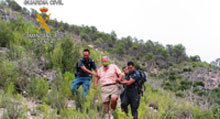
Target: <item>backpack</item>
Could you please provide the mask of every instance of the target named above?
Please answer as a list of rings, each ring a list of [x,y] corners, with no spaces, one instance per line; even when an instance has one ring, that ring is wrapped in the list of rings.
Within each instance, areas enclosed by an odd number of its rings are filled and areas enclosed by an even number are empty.
[[[142,71],[138,71],[140,75],[140,77],[137,81],[137,85],[138,93],[142,95],[143,97],[143,88],[145,91],[145,88],[144,83],[147,82],[148,78],[148,76],[146,72]]]

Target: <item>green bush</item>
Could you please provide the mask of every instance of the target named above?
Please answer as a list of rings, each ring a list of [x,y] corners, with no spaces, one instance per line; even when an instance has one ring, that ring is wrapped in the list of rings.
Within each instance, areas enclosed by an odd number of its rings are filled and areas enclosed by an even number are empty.
[[[85,33],[81,32],[80,35],[81,38],[88,42],[92,41],[91,40],[91,38]]]
[[[211,68],[211,65],[206,62],[195,62],[192,64],[198,67]]]
[[[176,93],[176,96],[183,97],[184,97],[184,93],[180,90],[179,89]]]
[[[18,76],[18,71],[15,66],[15,65],[11,63],[7,60],[2,60],[4,61],[0,61],[0,84],[1,86],[6,87],[6,82],[10,82],[15,80],[19,75]]]
[[[36,106],[36,109],[40,111],[40,112],[47,113],[49,110],[50,112],[50,106],[46,104],[40,104]]]
[[[21,58],[23,53],[24,53],[25,49],[22,47],[12,43],[9,45],[9,52],[8,50],[7,54],[9,58],[9,59],[13,60],[17,60]]]
[[[136,69],[139,70],[145,71],[144,70],[144,69],[137,60],[134,60],[134,64]]]
[[[43,119],[56,119],[57,117],[57,110],[53,110],[48,113],[45,113],[43,117],[45,118]]]
[[[203,81],[195,81],[193,86],[195,87],[200,86],[204,87],[205,85]]]
[[[125,112],[121,112],[123,111],[121,110],[116,109],[114,114],[114,118],[117,119],[133,119],[133,116],[132,118],[131,114],[126,115],[126,113]],[[139,112],[139,114],[140,114],[140,113]]]
[[[213,117],[213,113],[211,111],[207,110],[204,110],[194,113],[193,118],[196,119],[216,119]]]
[[[183,67],[183,72],[190,72],[194,70],[192,67],[185,67],[187,66]]]
[[[180,86],[177,81],[171,81],[173,82],[169,81],[165,81],[162,83],[162,87],[165,89],[170,90],[175,92],[178,91]]]
[[[154,59],[154,57],[153,53],[149,53],[144,56],[144,61],[149,61]]]
[[[118,44],[117,45],[115,49],[114,48],[115,52],[116,52],[120,54],[125,54],[126,53],[125,49],[125,45],[121,42]]]
[[[76,109],[82,113],[85,112],[86,108],[86,103],[87,99],[83,96],[83,91],[82,87],[78,87],[80,88],[74,93],[74,97],[73,98],[75,102]]]
[[[78,111],[76,110],[74,110],[70,108],[71,109],[61,109],[61,111],[60,115],[61,119],[86,119],[86,116]],[[94,119],[96,118],[91,118],[91,117],[89,118]],[[94,114],[93,116],[95,116]]]
[[[24,114],[24,112],[23,112],[19,102],[13,102],[15,101],[11,102],[8,102],[7,105],[3,114],[3,118],[6,119],[19,119],[17,118],[27,119],[27,118]]]
[[[9,93],[5,93],[7,94],[3,94],[2,100],[1,103],[1,107],[3,107],[4,108],[3,117],[1,118],[6,119],[19,119],[17,118],[27,119],[27,118],[24,111],[23,110],[21,104],[22,106],[21,101],[21,97],[18,95],[13,95]]]
[[[61,48],[63,51],[62,63],[63,65],[63,72],[69,71],[70,72],[74,72],[76,70],[75,67],[77,61],[80,56],[79,48],[78,44],[75,43],[71,38],[72,37],[67,37],[63,39],[61,44]]]
[[[4,9],[5,5],[3,1],[2,1],[0,1],[0,7],[3,7]],[[0,19],[1,19],[1,18],[0,17]]]
[[[200,56],[196,55],[194,56],[190,56],[190,60],[193,62],[201,62]]]
[[[54,70],[55,69],[60,69],[58,68],[63,69],[62,59],[63,55],[63,52],[60,46],[57,46],[53,51],[51,55],[51,58]]]
[[[177,118],[174,114],[174,112],[164,111],[166,112],[162,113],[162,118],[165,119],[177,119]]]
[[[31,79],[31,80],[27,88],[28,89],[26,89],[30,96],[32,96],[37,99],[41,99],[42,97],[46,96],[47,92],[48,94],[49,85],[47,81],[44,80],[46,79],[44,79],[40,77],[41,78],[37,78]]]
[[[101,45],[103,41],[103,39],[102,38],[98,38],[94,43],[97,45]]]
[[[219,94],[220,90],[220,87],[214,89],[212,90],[208,90],[212,92],[209,93],[211,94],[210,99],[211,103],[213,101],[215,103],[219,104],[220,106],[220,99],[219,101],[220,97],[220,92]]]
[[[36,56],[39,57],[45,54],[46,53],[46,49],[48,45],[49,44],[44,43],[44,39],[37,39],[37,42],[33,43],[33,50]]]
[[[61,109],[65,108],[67,103],[67,99],[64,94],[60,91],[59,91],[55,85],[53,85],[50,92],[49,93],[47,97],[47,103],[53,107],[51,108],[57,109],[60,113]],[[61,88],[60,90],[62,90]]]
[[[6,93],[15,94],[16,92],[16,91],[15,87],[14,82],[7,80],[5,88]]]
[[[3,101],[5,97],[4,92],[5,94],[4,90],[0,89],[0,107],[3,107],[4,104],[3,103],[5,102]]]
[[[1,28],[0,33],[0,47],[4,47],[8,46],[11,41],[13,41],[14,37],[13,35],[12,28],[11,30],[9,26],[7,26],[7,25],[4,21],[3,23],[0,19],[0,30]]]
[[[168,78],[169,80],[174,81],[177,79],[176,72],[174,71],[170,71],[170,74]]]
[[[180,87],[181,90],[185,90],[190,89],[192,85],[192,81],[190,81],[186,79],[180,82],[181,86]]]
[[[75,75],[69,72],[65,72],[65,74],[63,76],[63,80],[61,85],[63,86],[61,86],[62,90],[61,90],[65,96],[66,97],[70,98],[71,96],[72,98],[72,91],[70,90],[70,86],[72,82],[75,77]]]
[[[193,93],[196,93],[200,91],[201,90],[197,87],[196,87],[194,88],[193,89]]]
[[[207,94],[208,93],[204,90],[200,90],[196,93],[200,96],[206,96]]]
[[[214,118],[216,119],[220,119],[220,105],[219,104],[215,104],[211,106],[211,110],[213,113]]]

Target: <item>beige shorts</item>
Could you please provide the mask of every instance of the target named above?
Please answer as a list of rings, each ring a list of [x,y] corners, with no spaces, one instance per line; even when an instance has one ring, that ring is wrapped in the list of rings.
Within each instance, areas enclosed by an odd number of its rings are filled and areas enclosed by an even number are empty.
[[[109,99],[112,97],[119,97],[120,95],[120,91],[121,91],[118,84],[112,84],[114,85],[110,85],[101,87],[101,97],[103,102],[107,102],[111,100]]]

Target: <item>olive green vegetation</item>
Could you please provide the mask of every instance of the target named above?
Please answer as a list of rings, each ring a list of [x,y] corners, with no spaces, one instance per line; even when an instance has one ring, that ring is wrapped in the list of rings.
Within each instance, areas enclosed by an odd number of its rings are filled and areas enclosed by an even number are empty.
[[[149,73],[150,80],[162,80],[161,89],[154,89],[149,82],[145,84],[146,88],[140,102],[139,113],[139,118],[144,119],[177,119],[181,118],[206,119],[220,119],[220,115],[219,88],[212,90],[198,88],[198,86],[204,87],[204,82],[192,82],[184,78],[181,74],[193,71],[198,67],[212,68],[212,66],[204,62],[201,62],[199,56],[194,56],[188,57],[185,52],[185,48],[181,44],[164,46],[157,42],[149,41],[145,42],[129,36],[124,38],[118,39],[115,32],[107,33],[100,32],[94,27],[72,25],[54,20],[48,20],[51,27],[51,34],[55,34],[55,31],[70,32],[62,38],[53,38],[47,39],[41,38],[35,39],[27,38],[24,34],[46,33],[42,30],[38,31],[36,27],[31,21],[27,22],[24,17],[30,17],[35,18],[37,12],[33,9],[30,13],[27,9],[18,7],[13,1],[9,3],[9,7],[22,14],[17,15],[17,19],[8,21],[0,21],[0,46],[7,48],[7,54],[0,54],[0,106],[4,109],[3,118],[21,118],[23,119],[28,118],[27,112],[30,112],[34,117],[38,118],[42,117],[46,119],[53,119],[59,117],[63,119],[83,119],[89,117],[92,119],[102,119],[105,115],[105,109],[101,100],[100,93],[100,85],[97,90],[93,88],[94,78],[92,80],[89,94],[85,99],[82,95],[82,87],[79,88],[78,95],[72,95],[70,88],[70,84],[74,79],[75,65],[78,59],[82,57],[82,52],[85,47],[91,50],[91,58],[95,60],[99,67],[101,66],[100,57],[107,55],[112,59],[112,62],[120,66],[125,65],[127,60],[132,60],[136,63],[136,68],[146,70],[157,69],[162,71],[158,74]],[[208,96],[207,100],[210,104],[207,109],[185,98],[190,95],[190,93],[193,86],[193,94],[203,97]],[[36,73],[36,67],[46,71],[52,70],[56,72],[56,78],[49,82],[45,77]],[[127,119],[132,118],[131,114],[127,115],[120,110],[122,109],[117,109],[115,113],[116,119]],[[27,106],[28,99],[36,102],[36,106],[31,108]],[[91,44],[102,50],[95,50],[87,45]],[[76,42],[76,36],[80,36],[82,42]],[[42,62],[42,56],[44,59]]]

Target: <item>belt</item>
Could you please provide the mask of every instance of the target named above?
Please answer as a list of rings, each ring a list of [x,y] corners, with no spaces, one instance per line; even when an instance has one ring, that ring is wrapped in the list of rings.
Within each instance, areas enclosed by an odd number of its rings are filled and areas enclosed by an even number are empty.
[[[118,83],[112,83],[110,84],[106,84],[101,87],[103,87],[111,85],[114,85]]]

